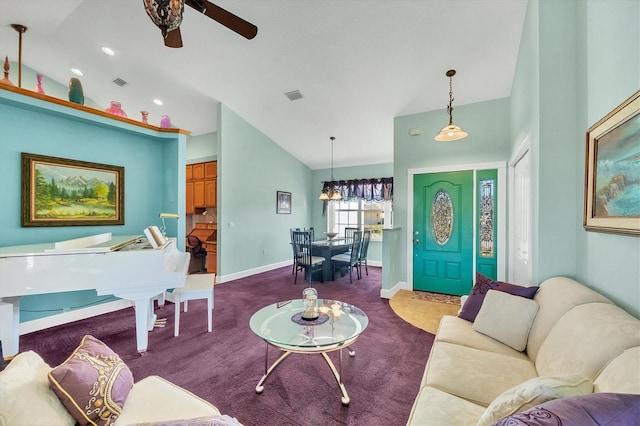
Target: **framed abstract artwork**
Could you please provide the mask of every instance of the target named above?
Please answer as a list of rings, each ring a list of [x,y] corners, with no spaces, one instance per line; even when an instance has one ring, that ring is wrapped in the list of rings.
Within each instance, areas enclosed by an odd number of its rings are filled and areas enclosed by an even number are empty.
[[[124,225],[124,167],[26,153],[22,153],[22,227]]]
[[[588,129],[586,136],[586,156],[585,175],[584,228],[588,231],[615,233],[640,236],[640,90],[612,111]]]
[[[277,214],[291,214],[291,192],[277,191],[277,211],[276,209]]]

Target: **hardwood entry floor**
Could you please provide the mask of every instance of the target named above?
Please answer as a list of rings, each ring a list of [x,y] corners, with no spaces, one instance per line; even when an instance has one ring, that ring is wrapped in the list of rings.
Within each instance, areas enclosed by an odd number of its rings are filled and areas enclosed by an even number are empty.
[[[440,320],[445,315],[457,315],[459,308],[460,310],[459,297],[457,304],[451,304],[456,301],[449,299],[447,303],[430,300],[421,296],[421,292],[416,292],[408,290],[399,290],[389,301],[390,305],[393,311],[403,319],[411,324],[428,332],[435,334],[437,330]],[[439,296],[431,299],[439,299]]]

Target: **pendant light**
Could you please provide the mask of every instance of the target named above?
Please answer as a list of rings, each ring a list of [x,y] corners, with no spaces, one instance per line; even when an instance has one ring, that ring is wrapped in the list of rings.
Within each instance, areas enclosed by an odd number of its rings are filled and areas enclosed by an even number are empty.
[[[333,186],[325,191],[324,187],[321,194],[318,198],[323,201],[327,201],[332,200],[337,201],[342,199],[340,192],[334,187],[333,168],[333,144],[336,137],[330,136],[331,144],[331,185]]]
[[[453,109],[452,104],[453,100],[452,83],[452,77],[456,74],[456,70],[447,70],[446,75],[450,81],[449,103],[447,107],[447,111],[449,115],[449,124],[442,129],[435,137],[435,141],[453,141],[465,138],[469,134],[453,123],[452,113]]]

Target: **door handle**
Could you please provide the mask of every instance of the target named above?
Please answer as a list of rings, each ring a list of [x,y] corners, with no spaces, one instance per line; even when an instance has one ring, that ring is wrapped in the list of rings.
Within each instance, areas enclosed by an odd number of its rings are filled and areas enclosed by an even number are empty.
[[[419,239],[415,239],[414,242],[416,244],[420,244],[420,243]]]

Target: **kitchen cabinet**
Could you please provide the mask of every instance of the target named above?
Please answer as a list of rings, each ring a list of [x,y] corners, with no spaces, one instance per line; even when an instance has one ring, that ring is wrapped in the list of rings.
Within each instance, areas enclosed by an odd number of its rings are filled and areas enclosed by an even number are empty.
[[[186,186],[186,214],[195,214],[195,208],[217,207],[217,161],[210,162],[198,163],[187,165],[186,173],[187,179]]]
[[[217,269],[217,224],[211,223],[196,223],[194,228],[188,235],[194,235],[199,238],[202,243],[203,248],[207,249],[207,254],[206,267],[207,273],[216,273]]]

